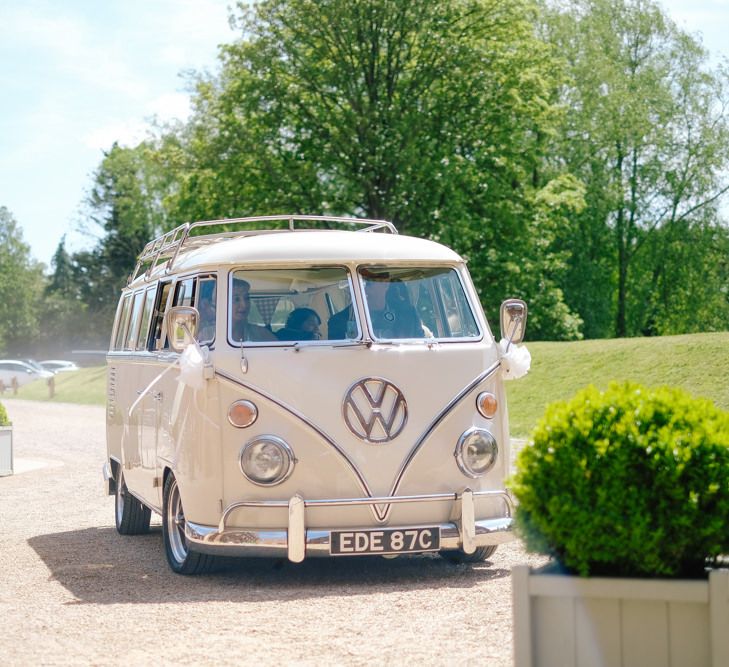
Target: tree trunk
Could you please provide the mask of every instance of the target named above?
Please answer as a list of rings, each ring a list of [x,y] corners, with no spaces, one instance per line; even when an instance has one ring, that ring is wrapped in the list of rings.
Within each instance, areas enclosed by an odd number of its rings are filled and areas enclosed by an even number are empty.
[[[628,263],[627,251],[625,239],[621,232],[618,237],[618,285],[617,304],[616,327],[616,337],[626,337],[626,310]],[[622,209],[619,214],[619,219],[625,218]],[[624,224],[624,220],[621,220],[620,225]]]
[[[616,234],[618,257],[618,284],[616,326],[616,337],[626,337],[626,307],[628,263],[628,235],[626,227],[628,223],[625,213],[624,200],[621,196],[616,222]],[[624,158],[621,142],[617,143],[616,182],[622,185],[622,170]]]

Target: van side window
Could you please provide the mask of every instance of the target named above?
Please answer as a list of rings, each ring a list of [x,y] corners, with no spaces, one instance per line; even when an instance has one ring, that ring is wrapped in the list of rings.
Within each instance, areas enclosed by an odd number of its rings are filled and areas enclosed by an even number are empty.
[[[148,349],[152,351],[162,349],[165,337],[165,333],[163,329],[168,298],[171,286],[171,282],[166,282],[161,285],[155,305],[150,335]]]
[[[134,294],[128,331],[125,341],[124,348],[126,350],[133,350],[139,326],[141,311],[144,298],[144,292],[141,291]]]
[[[135,346],[137,350],[144,350],[146,347],[146,342],[148,338],[150,324],[155,296],[157,289],[156,284],[155,286],[148,288],[145,293],[141,320],[139,329],[139,333],[137,337],[136,346]]]
[[[209,344],[214,341],[216,328],[216,299],[217,293],[215,277],[201,277],[198,284],[196,306],[200,314],[200,319],[198,332],[198,342]]]
[[[176,283],[171,306],[193,306],[196,291],[197,281],[197,277],[192,277],[181,280]],[[164,349],[169,349],[169,343],[163,330],[160,337],[164,340]]]
[[[195,288],[196,278],[189,278],[178,282],[176,287],[173,306],[191,306],[194,304]]]
[[[111,333],[109,344],[109,349],[114,350],[118,334],[118,330],[120,325],[121,316],[123,309],[123,305],[126,300],[120,297],[115,312]]]
[[[118,320],[115,339],[113,346],[113,350],[121,350],[125,339],[129,320],[131,301],[131,294],[126,294],[123,299],[123,304],[120,310]]]

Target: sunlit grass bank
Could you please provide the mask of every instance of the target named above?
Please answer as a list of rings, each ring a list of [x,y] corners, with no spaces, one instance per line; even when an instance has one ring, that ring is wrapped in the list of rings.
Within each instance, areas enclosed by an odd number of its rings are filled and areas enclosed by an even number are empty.
[[[648,338],[635,338],[555,343],[526,343],[532,357],[531,369],[527,377],[507,383],[512,436],[527,436],[543,413],[546,405],[555,400],[569,398],[578,390],[590,384],[604,389],[611,380],[639,382],[648,386],[669,385],[683,388],[693,395],[709,398],[720,408],[729,410],[729,332]]]
[[[51,398],[48,383],[44,380],[40,380],[27,384],[19,389],[16,397],[28,400],[48,401],[84,404],[104,404],[106,392],[106,366],[84,368],[78,371],[59,373],[54,376],[55,385],[53,398]],[[13,396],[10,390],[7,390],[1,400],[12,400]]]

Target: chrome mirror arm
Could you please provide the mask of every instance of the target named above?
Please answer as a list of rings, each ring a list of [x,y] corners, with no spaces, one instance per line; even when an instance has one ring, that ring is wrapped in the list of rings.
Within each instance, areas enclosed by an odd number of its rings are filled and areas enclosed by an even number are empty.
[[[513,338],[515,334],[522,319],[521,314],[513,319],[514,325],[507,341],[506,350],[505,348],[505,353],[508,353],[512,343]]]
[[[244,353],[243,339],[241,337],[240,344],[240,363],[241,373],[248,373],[248,361]]]

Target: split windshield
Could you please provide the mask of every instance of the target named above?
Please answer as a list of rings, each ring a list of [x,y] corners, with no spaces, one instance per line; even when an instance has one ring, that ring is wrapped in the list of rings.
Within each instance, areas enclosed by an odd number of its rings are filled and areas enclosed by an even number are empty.
[[[428,338],[441,340],[478,338],[480,333],[457,273],[454,269],[445,267],[413,268],[395,268],[363,267],[358,270],[362,280],[370,330],[375,339],[387,340]]]
[[[229,295],[228,339],[235,345],[242,342],[265,343],[286,343],[318,341],[361,341],[363,327],[353,305],[352,284],[348,270],[343,267],[316,267],[300,269],[237,270],[231,274]],[[449,267],[407,268],[372,267],[360,267],[358,274],[367,311],[367,326],[374,339],[383,341],[428,339],[449,340],[480,338],[480,333],[457,272]]]

